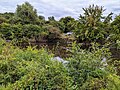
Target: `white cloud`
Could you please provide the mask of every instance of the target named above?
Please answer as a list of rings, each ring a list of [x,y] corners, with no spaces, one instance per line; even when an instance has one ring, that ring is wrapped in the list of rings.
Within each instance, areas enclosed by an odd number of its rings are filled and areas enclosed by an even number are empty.
[[[110,13],[111,12],[116,13],[114,14],[119,14],[120,12],[120,0],[3,0],[5,1],[1,0],[0,1],[0,12],[8,12],[13,11],[14,13],[17,4],[21,4],[26,1],[30,2],[37,10],[39,14],[44,15],[47,17],[50,16],[55,16],[57,18],[65,16],[69,16],[78,17],[81,12],[82,14],[82,9],[83,7],[87,7],[91,4],[95,4],[97,5],[104,6],[105,9],[107,9],[105,13],[106,14]]]

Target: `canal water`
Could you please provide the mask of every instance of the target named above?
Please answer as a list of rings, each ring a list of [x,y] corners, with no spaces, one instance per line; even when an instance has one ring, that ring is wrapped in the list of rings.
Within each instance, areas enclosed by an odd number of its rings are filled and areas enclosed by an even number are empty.
[[[54,54],[55,54],[55,57],[59,56],[59,57],[63,58],[70,57],[71,54],[69,50],[70,50],[72,46],[72,42],[74,41],[66,41],[62,42],[64,41],[58,41],[56,44],[56,41],[49,41],[49,42],[45,40],[41,41],[35,42],[34,41],[32,42],[31,40],[30,44],[24,43],[23,42],[22,47],[25,47],[29,45],[33,46],[37,46],[38,50],[39,49],[42,47],[43,47],[49,50]],[[120,49],[115,48],[111,47],[113,48],[110,48],[110,50],[112,54],[112,58],[119,59],[120,59]],[[85,45],[84,48],[86,47]]]

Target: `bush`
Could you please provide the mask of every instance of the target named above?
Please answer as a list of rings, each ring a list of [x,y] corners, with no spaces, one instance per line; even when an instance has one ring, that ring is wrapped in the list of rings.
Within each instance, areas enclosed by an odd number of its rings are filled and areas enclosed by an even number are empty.
[[[7,19],[3,17],[0,16],[0,24],[3,23],[7,22]]]
[[[100,7],[96,5],[97,6],[93,5],[90,5],[89,8],[84,8],[83,7],[84,13],[83,15],[80,14],[78,22],[76,25],[76,30],[75,28],[74,32],[76,36],[77,39],[78,37],[79,41],[81,41],[94,42],[92,41],[102,43],[106,38],[109,34],[110,28],[110,22],[112,13],[111,13],[106,17],[104,17],[102,13],[106,10],[103,9],[103,7]]]
[[[43,37],[46,36],[47,36],[48,32],[46,29],[40,26],[36,25],[29,24],[25,25],[17,24],[18,25],[13,25],[5,23],[4,23],[0,25],[0,31],[2,35],[2,37],[6,39],[7,40],[12,40],[16,42],[16,43],[27,42],[28,42],[29,39],[33,39],[38,40]]]
[[[107,48],[102,47],[104,48],[99,49],[94,47],[92,52],[79,49],[74,43],[73,46],[72,53],[72,57],[68,58],[68,63],[64,64],[54,60],[52,60],[53,56],[53,54],[48,54],[48,52],[44,49],[37,50],[35,47],[29,47],[25,49],[20,49],[17,47],[15,47],[1,39],[0,46],[0,89],[3,90],[12,90],[27,89],[34,90],[32,89],[49,90],[87,90],[105,90],[109,89],[114,90],[119,90],[119,86],[120,82],[119,81],[120,77],[116,75],[116,73],[113,67],[108,64],[109,60],[111,60],[109,56],[109,52]],[[106,57],[106,61],[102,61],[104,57]]]
[[[48,41],[53,42],[57,42],[54,40],[59,40],[61,37],[61,31],[57,28],[50,25],[48,26],[46,26],[46,28],[48,31],[48,36],[47,37]]]
[[[116,16],[114,20],[111,24],[112,31],[111,29],[109,38],[110,39],[112,43],[116,43],[118,39],[119,41],[120,39],[120,15]]]
[[[34,48],[29,47],[26,49],[22,50],[18,48],[12,46],[3,42],[3,43],[0,44],[0,60],[0,71],[1,69],[0,78],[0,89],[6,90],[8,88],[9,90],[18,89],[41,89],[54,90],[58,89],[62,90],[70,88],[70,82],[71,82],[70,78],[67,73],[67,69],[64,67],[62,63],[56,61],[52,61],[53,55],[48,55],[48,54],[45,49],[38,50]],[[2,45],[5,44],[7,45]]]
[[[84,50],[80,49],[80,47],[75,45],[74,43],[73,46],[74,46],[72,52],[71,50],[72,54],[72,57],[67,59],[69,60],[68,67],[69,75],[71,76],[74,82],[71,84],[74,86],[75,90],[101,90],[102,88],[104,89],[109,88],[112,88],[112,90],[119,88],[119,86],[116,81],[115,85],[110,84],[114,82],[112,78],[111,80],[109,77],[110,74],[113,78],[115,73],[116,75],[116,73],[113,67],[108,64],[109,61],[111,61],[110,56],[109,49],[103,47],[100,49],[96,47],[93,47],[92,51],[91,52],[89,51]],[[120,77],[118,76],[117,75],[117,79],[118,81]],[[113,85],[110,87],[109,86],[109,85]],[[105,57],[106,59],[104,62]]]

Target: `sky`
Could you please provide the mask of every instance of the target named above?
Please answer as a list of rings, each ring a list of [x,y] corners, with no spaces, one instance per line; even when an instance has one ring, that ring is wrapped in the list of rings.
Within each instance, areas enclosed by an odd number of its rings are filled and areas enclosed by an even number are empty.
[[[115,16],[116,15],[120,14],[120,0],[0,0],[0,11],[1,13],[8,12],[15,12],[17,5],[20,5],[26,1],[27,1],[34,6],[35,9],[37,9],[38,15],[42,15],[46,17],[46,18],[50,16],[54,16],[56,19],[60,19],[61,17],[70,16],[75,17],[73,18],[78,18],[79,15],[83,13],[82,7],[83,8],[88,7],[88,6],[93,4],[101,6],[104,6],[104,10],[105,8],[106,10],[104,13],[104,15],[106,15],[110,13],[111,12],[113,12]]]

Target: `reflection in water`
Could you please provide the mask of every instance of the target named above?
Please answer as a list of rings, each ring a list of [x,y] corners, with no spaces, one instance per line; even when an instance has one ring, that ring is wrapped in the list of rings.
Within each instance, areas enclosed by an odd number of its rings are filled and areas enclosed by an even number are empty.
[[[71,50],[72,45],[72,41],[70,42],[66,41],[68,42],[63,41],[65,42],[61,42],[57,43],[53,41],[54,42],[41,41],[39,42],[35,43],[37,42],[31,42],[30,45],[33,46],[37,46],[38,50],[39,49],[42,47],[44,47],[51,51],[51,52],[56,55],[54,56],[57,57],[58,60],[58,56],[64,58],[72,56],[71,55],[70,48]],[[112,58],[119,59],[120,59],[120,49],[114,48],[110,48],[110,50],[112,54]],[[29,45],[30,44],[23,43],[22,46],[23,48]],[[86,48],[86,44],[85,46],[83,42],[83,48]]]

